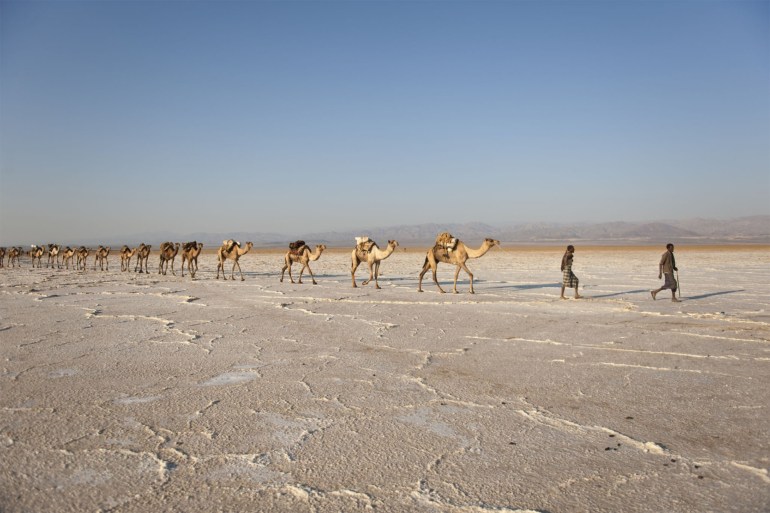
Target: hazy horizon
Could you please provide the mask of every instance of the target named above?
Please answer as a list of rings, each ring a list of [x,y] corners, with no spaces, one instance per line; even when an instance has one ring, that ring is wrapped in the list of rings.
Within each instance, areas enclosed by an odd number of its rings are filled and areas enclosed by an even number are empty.
[[[75,239],[34,240],[27,238],[19,240],[0,239],[0,246],[5,247],[55,243],[64,246],[89,246],[102,245],[115,247],[125,244],[134,246],[140,243],[157,244],[166,241],[184,242],[194,240],[211,244],[231,238],[244,242],[251,241],[258,247],[283,246],[291,240],[306,239],[310,244],[323,243],[347,247],[356,236],[368,235],[380,242],[394,238],[403,243],[429,243],[435,239],[436,234],[447,230],[467,242],[480,241],[487,237],[497,238],[507,243],[538,244],[577,242],[584,244],[658,244],[662,241],[690,244],[720,244],[727,243],[770,244],[770,215],[759,215],[739,218],[714,219],[650,220],[630,222],[600,222],[553,223],[543,222],[521,223],[505,225],[476,221],[465,223],[429,223],[383,226],[359,226],[325,231],[287,232],[282,233],[254,230],[183,231],[165,230],[151,230],[127,233],[95,234]]]
[[[721,219],[770,214],[770,5],[767,1],[659,2],[269,2],[0,2],[0,241],[42,242],[91,239],[106,234],[225,232],[306,233],[413,224],[482,222],[504,226],[530,222],[563,223],[705,218]]]

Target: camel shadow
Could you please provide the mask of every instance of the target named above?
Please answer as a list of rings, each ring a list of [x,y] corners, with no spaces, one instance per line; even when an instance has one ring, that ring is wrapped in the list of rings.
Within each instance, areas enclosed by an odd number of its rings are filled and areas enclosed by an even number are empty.
[[[686,296],[685,298],[688,300],[695,300],[704,299],[710,297],[728,294],[740,292],[744,292],[746,289],[738,289],[736,290],[723,291],[693,296]]]

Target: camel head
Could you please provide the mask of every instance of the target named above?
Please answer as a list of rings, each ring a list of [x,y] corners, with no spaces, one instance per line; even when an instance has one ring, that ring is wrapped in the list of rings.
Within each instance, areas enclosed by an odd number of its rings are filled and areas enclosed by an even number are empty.
[[[500,246],[500,241],[495,239],[490,238],[486,238],[484,242],[488,247]]]
[[[394,249],[399,246],[398,242],[395,240],[388,240],[388,245],[393,247]]]

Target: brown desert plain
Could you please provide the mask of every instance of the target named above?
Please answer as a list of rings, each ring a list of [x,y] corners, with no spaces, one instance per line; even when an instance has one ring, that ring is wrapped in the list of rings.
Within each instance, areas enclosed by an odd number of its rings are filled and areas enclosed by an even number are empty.
[[[682,303],[672,303],[668,291],[652,300],[663,246],[576,246],[574,265],[584,299],[559,300],[563,246],[494,248],[481,259],[468,260],[477,294],[470,295],[467,274],[460,272],[459,294],[440,294],[427,273],[421,294],[416,287],[426,250],[400,247],[381,264],[380,287],[359,285],[368,275],[365,264],[358,269],[358,288],[351,287],[350,248],[330,249],[311,265],[319,285],[279,282],[284,250],[254,249],[239,260],[246,281],[216,280],[216,258],[209,247],[201,254],[196,279],[185,276],[159,275],[157,247],[149,258],[149,274],[121,272],[118,251],[111,252],[109,271],[33,268],[25,257],[20,268],[0,268],[0,512],[339,512],[357,511],[463,513],[504,512],[768,512],[770,501],[770,246],[677,246]],[[455,268],[440,264],[438,278],[450,291]]]

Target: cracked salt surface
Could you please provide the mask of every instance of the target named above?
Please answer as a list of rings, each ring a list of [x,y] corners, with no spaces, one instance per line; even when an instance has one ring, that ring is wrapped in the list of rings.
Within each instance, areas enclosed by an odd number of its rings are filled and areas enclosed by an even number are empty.
[[[0,270],[0,501],[3,511],[314,511],[554,512],[559,511],[770,511],[770,314],[770,256],[766,250],[680,249],[676,254],[686,292],[682,304],[650,299],[648,289],[655,287],[659,248],[608,248],[584,251],[574,270],[581,278],[585,300],[558,300],[561,248],[530,251],[494,251],[471,263],[477,294],[467,295],[468,279],[457,284],[462,293],[442,295],[426,280],[423,295],[416,292],[423,252],[398,252],[382,263],[381,289],[350,287],[349,254],[329,252],[313,265],[319,285],[279,283],[280,257],[254,251],[241,260],[246,282],[215,282],[215,257],[202,255],[196,280],[119,272],[89,273],[26,268]],[[446,286],[454,271],[439,267],[439,278]]]

